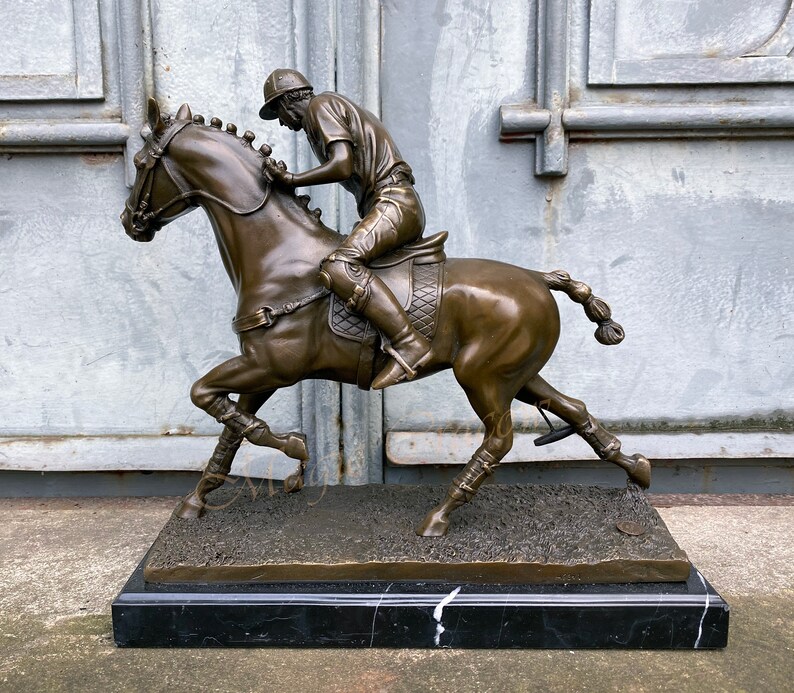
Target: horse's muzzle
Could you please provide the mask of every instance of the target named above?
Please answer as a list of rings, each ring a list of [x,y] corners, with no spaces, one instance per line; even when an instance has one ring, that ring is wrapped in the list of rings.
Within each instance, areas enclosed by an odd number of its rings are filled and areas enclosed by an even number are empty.
[[[121,222],[127,235],[132,239],[139,242],[148,242],[152,241],[157,229],[150,224],[144,227],[140,227],[133,222],[129,211],[125,208],[120,217]]]

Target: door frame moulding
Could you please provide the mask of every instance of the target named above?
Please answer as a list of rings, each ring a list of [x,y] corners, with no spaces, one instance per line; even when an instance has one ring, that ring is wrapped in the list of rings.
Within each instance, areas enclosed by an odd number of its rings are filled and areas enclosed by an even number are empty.
[[[135,177],[134,156],[143,143],[140,131],[144,124],[146,98],[151,92],[152,55],[151,50],[151,26],[148,1],[101,3],[96,0],[74,1],[75,15],[76,74],[70,78],[73,84],[67,91],[50,89],[45,97],[34,90],[21,91],[13,82],[24,83],[28,77],[19,76],[0,84],[0,101],[24,105],[31,115],[15,120],[8,119],[0,120],[0,152],[11,153],[27,152],[50,153],[81,151],[122,151],[125,156],[125,176],[127,185],[132,186]],[[80,104],[86,100],[103,101],[106,95],[102,75],[108,71],[103,64],[101,53],[102,41],[99,12],[113,7],[117,35],[119,74],[105,74],[105,79],[118,79],[119,85],[121,119],[86,119],[80,116]],[[42,107],[49,99],[57,99],[75,107],[75,117],[48,118]],[[42,86],[40,75],[32,83]]]
[[[571,106],[570,81],[570,1],[538,0],[535,39],[537,47],[537,87],[535,99],[523,103],[502,105],[499,110],[499,139],[504,142],[532,140],[536,141],[535,172],[536,176],[565,176],[568,168],[568,145],[570,140],[657,138],[758,137],[789,136],[794,135],[794,107],[770,102],[749,104],[728,102],[704,105],[642,104],[642,91],[638,92],[635,103]],[[716,86],[735,83],[744,84],[744,92],[752,91],[753,86],[781,82],[778,61],[791,59],[786,56],[769,57],[775,62],[774,74],[764,75],[759,56],[754,54],[737,58],[707,60],[714,70],[713,79],[707,81],[700,70],[697,79],[686,80],[687,65],[704,62],[695,58],[676,61],[676,74],[661,72],[650,85],[682,89],[693,85]],[[634,89],[649,85],[648,79],[623,79],[612,70],[606,75],[597,49],[606,47],[614,58],[613,26],[604,26],[605,18],[614,19],[616,0],[590,0],[590,26],[587,50],[590,77],[582,89],[595,86],[603,93],[603,87],[628,87]],[[794,13],[792,9],[776,34],[794,35]],[[737,72],[734,65],[738,60],[757,67]]]

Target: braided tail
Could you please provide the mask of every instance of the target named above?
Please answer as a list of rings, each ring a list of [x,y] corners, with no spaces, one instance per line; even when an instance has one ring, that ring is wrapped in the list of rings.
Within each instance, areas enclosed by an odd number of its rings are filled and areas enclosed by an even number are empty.
[[[548,273],[540,273],[550,289],[566,293],[571,300],[582,305],[587,316],[590,321],[599,324],[594,334],[597,341],[605,345],[617,345],[624,339],[625,334],[622,326],[611,319],[611,310],[609,306],[604,300],[593,295],[591,288],[582,282],[572,280],[567,272],[558,270]]]

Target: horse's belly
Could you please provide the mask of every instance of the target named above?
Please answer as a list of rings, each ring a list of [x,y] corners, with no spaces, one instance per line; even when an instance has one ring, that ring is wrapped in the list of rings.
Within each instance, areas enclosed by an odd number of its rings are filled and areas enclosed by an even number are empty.
[[[324,298],[278,319],[271,327],[252,330],[240,334],[241,353],[252,357],[265,367],[279,387],[286,387],[309,378],[334,380],[347,383],[355,383],[359,359],[360,344],[333,335],[328,324],[329,298]]]

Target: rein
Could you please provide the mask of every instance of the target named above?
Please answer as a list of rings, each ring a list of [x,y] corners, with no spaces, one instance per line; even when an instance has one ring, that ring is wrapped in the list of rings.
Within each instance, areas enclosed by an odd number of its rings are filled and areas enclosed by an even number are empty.
[[[240,215],[252,214],[260,209],[267,203],[272,188],[269,184],[262,199],[252,209],[241,209],[224,200],[201,189],[190,189],[186,181],[173,167],[165,157],[166,149],[176,135],[189,125],[194,124],[189,120],[174,123],[157,141],[151,135],[147,139],[150,149],[149,156],[146,162],[142,190],[136,210],[126,201],[125,206],[136,226],[139,221],[147,224],[161,215],[167,210],[179,202],[193,198],[200,197],[216,203],[235,214]],[[163,167],[179,193],[154,211],[148,211],[154,180],[154,172],[159,160],[163,160]]]

